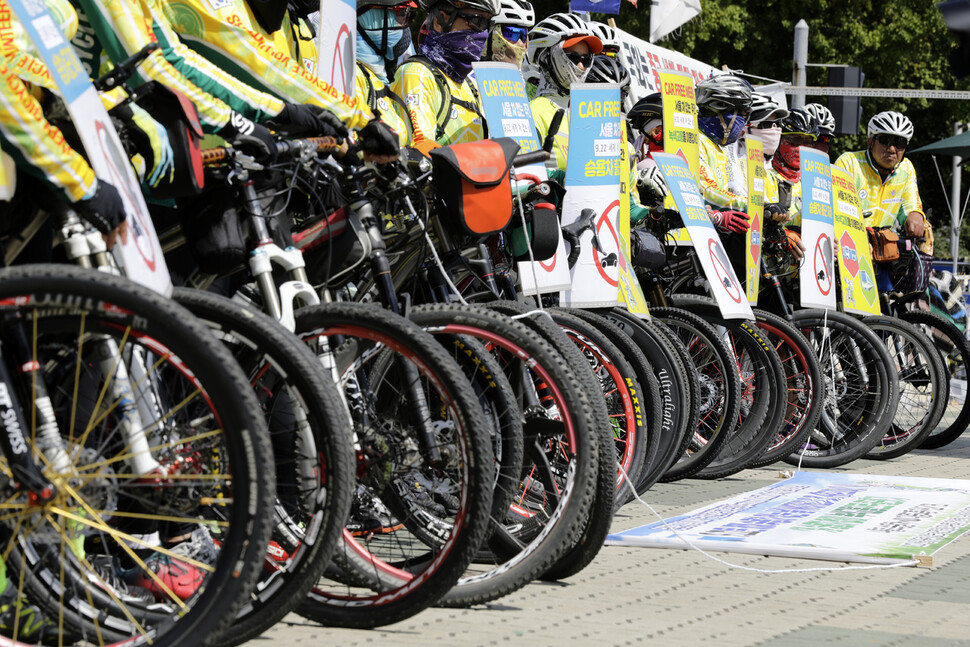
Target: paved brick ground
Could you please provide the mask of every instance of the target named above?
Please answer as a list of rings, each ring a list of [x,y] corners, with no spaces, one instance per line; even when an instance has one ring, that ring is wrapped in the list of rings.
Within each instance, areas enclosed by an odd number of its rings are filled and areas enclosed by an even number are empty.
[[[724,565],[693,551],[604,547],[595,561],[578,575],[560,584],[535,583],[495,603],[465,610],[431,609],[407,621],[377,630],[359,631],[323,628],[292,614],[272,630],[246,646],[352,645],[392,644],[396,646],[525,644],[536,646],[661,644],[667,647],[684,645],[779,646],[853,645],[943,647],[970,645],[970,536],[965,536],[936,553],[933,567],[815,572],[791,574],[750,572]],[[774,482],[787,465],[778,464],[717,481],[685,481],[655,486],[645,499],[661,514],[668,517]],[[891,461],[858,461],[838,469],[845,472],[963,479],[970,478],[970,439],[962,439],[941,450],[915,452]],[[833,565],[827,562],[719,554],[720,558],[733,564],[762,569],[814,568]],[[618,512],[612,530],[621,531],[657,520],[641,505],[632,502]]]

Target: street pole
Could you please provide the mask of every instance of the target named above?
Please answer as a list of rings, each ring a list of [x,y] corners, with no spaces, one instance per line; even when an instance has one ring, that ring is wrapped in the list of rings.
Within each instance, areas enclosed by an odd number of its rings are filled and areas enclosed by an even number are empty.
[[[796,25],[794,30],[793,83],[795,87],[805,87],[807,84],[807,58],[809,28],[804,19],[800,19]],[[805,104],[805,96],[804,92],[795,92],[792,99],[792,107],[803,108]]]
[[[951,217],[951,236],[950,243],[953,275],[957,275],[960,236],[962,215],[961,210],[961,169],[962,157],[954,155],[952,159],[952,170],[950,203]],[[957,121],[954,125],[954,136],[963,133],[963,123]]]

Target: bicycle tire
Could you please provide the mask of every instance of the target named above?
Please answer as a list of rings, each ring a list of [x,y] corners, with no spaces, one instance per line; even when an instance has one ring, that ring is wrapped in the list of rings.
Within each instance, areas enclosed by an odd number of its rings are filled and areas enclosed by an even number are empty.
[[[554,308],[550,312],[554,320],[584,354],[600,384],[606,402],[614,440],[616,463],[616,478],[614,508],[618,508],[632,497],[636,480],[645,465],[655,458],[657,447],[656,442],[651,442],[641,397],[645,390],[627,355],[593,324],[574,313],[579,311]]]
[[[265,566],[255,588],[227,634],[218,640],[227,647],[255,638],[278,621],[302,600],[330,561],[350,512],[356,462],[345,404],[334,383],[310,349],[275,320],[241,302],[198,290],[175,288],[172,297],[215,331],[243,368],[265,410],[275,458],[278,487],[277,518],[272,537],[272,547],[281,554],[266,555]],[[285,410],[298,405],[303,413],[298,417]],[[311,437],[300,441],[299,434],[310,431]],[[315,474],[315,483],[303,482]],[[288,422],[291,417],[304,423]],[[297,453],[302,445],[304,456]]]
[[[332,353],[345,386],[357,390],[349,395],[358,439],[358,487],[387,507],[401,526],[393,531],[365,534],[355,538],[346,529],[333,560],[351,574],[348,582],[322,577],[295,610],[301,615],[329,626],[369,628],[401,621],[440,601],[466,570],[488,529],[493,487],[491,440],[480,402],[464,374],[435,339],[411,321],[375,306],[352,303],[328,303],[296,311],[296,331],[305,342],[342,337],[347,340]],[[434,426],[426,448],[412,417],[417,405],[412,387],[419,389],[433,416]],[[367,374],[387,352],[395,357],[394,369],[380,374]],[[409,382],[407,364],[414,367],[421,382],[416,384]],[[367,379],[347,382],[347,376],[362,376]]]
[[[8,518],[0,526],[0,539],[10,552],[5,564],[10,580],[18,583],[20,593],[58,620],[58,632],[89,644],[205,645],[224,633],[258,577],[270,529],[274,474],[269,439],[251,389],[231,356],[187,310],[158,294],[119,277],[72,266],[28,266],[0,270],[0,310],[18,314],[30,326],[33,357],[52,377],[51,402],[59,421],[61,441],[71,448],[72,471],[83,465],[86,471],[80,486],[70,487],[67,474],[56,478],[60,493],[44,509],[52,528],[46,537],[43,526],[10,525],[16,495],[6,492]],[[137,501],[141,519],[211,526],[222,541],[214,565],[196,570],[202,585],[178,601],[170,588],[160,589],[160,601],[146,606],[118,589],[94,569],[93,562],[102,557],[110,570],[121,555],[136,562],[129,572],[150,578],[144,560],[128,545],[161,550],[120,527],[135,518],[120,507]],[[140,473],[128,443],[114,433],[129,413],[119,408],[125,398],[106,402],[107,384],[121,378],[117,370],[134,354],[152,357],[144,377],[131,385],[142,396],[149,390],[173,398],[173,407],[146,431],[150,455],[164,470]],[[32,516],[42,508],[32,504],[19,514]],[[108,339],[114,339],[114,355],[97,355],[111,348]],[[145,477],[155,485],[150,489],[139,487]]]
[[[565,416],[559,428],[542,429],[549,426],[547,418],[532,407],[526,406],[525,434],[533,447],[547,434],[558,432],[566,434],[569,455],[575,463],[572,469],[559,472],[564,479],[559,485],[560,498],[553,507],[544,502],[536,502],[548,517],[527,534],[512,535],[521,524],[522,511],[501,519],[494,519],[495,532],[489,542],[490,555],[479,554],[479,559],[441,601],[441,606],[460,607],[491,601],[519,589],[544,573],[560,555],[579,541],[593,502],[599,448],[592,423],[592,414],[582,394],[582,387],[556,350],[524,324],[514,322],[504,315],[479,306],[439,305],[418,306],[409,313],[412,319],[437,335],[468,335],[490,345],[500,353],[513,381],[524,367],[534,365],[534,374],[548,390],[550,411]],[[524,478],[516,485],[521,491],[515,500],[516,507],[528,509],[537,492],[532,492],[535,449],[527,453],[523,469]],[[551,451],[553,460],[560,460],[555,445],[547,445],[540,450],[544,454]],[[522,389],[535,382],[535,377],[521,383]],[[521,394],[518,398],[520,411],[526,403]],[[485,561],[488,557],[495,557],[495,563]]]
[[[652,309],[651,313],[674,331],[689,348],[691,357],[701,376],[701,420],[691,439],[692,452],[689,448],[665,473],[661,480],[667,482],[693,476],[715,459],[721,447],[729,438],[737,421],[741,397],[741,383],[736,363],[731,350],[713,327],[699,316],[679,308],[664,307]]]
[[[766,334],[780,356],[785,369],[787,389],[787,406],[782,427],[776,438],[759,458],[752,462],[751,467],[761,467],[780,460],[800,447],[817,424],[821,413],[822,403],[820,395],[822,380],[819,364],[807,339],[786,320],[772,313],[757,308],[753,309],[758,327]]]
[[[656,461],[642,472],[637,481],[636,492],[641,495],[658,482],[669,467],[685,452],[690,439],[689,431],[696,427],[699,417],[697,373],[687,351],[671,332],[658,322],[640,320],[623,309],[615,308],[601,314],[644,352],[653,368],[657,380],[662,401],[661,423],[659,430],[661,444]]]
[[[945,412],[939,424],[919,446],[923,449],[935,449],[948,445],[961,436],[970,424],[970,398],[966,398],[967,390],[967,369],[970,365],[970,342],[954,323],[935,313],[914,310],[900,313],[899,318],[921,328],[931,339],[944,360],[945,371],[950,381],[950,394]]]
[[[724,330],[725,340],[729,343],[737,363],[742,387],[742,394],[738,423],[735,431],[722,446],[714,460],[694,475],[699,478],[715,479],[729,476],[746,468],[762,454],[780,429],[784,408],[782,398],[776,397],[775,388],[785,382],[784,370],[779,356],[758,329],[747,322],[722,319],[716,303],[708,297],[675,294],[671,301],[677,306],[699,314],[719,330]]]
[[[823,376],[823,412],[815,429],[810,434],[804,445],[783,459],[788,464],[822,468],[839,466],[865,455],[885,433],[892,420],[891,412],[898,397],[898,381],[895,374],[888,370],[892,360],[877,336],[858,320],[839,312],[810,309],[795,311],[791,323],[802,332],[815,350]]]
[[[887,459],[898,457],[918,447],[936,426],[944,412],[949,394],[949,383],[945,376],[942,360],[928,338],[913,326],[895,317],[881,315],[862,318],[863,323],[877,334],[889,348],[893,363],[890,368],[899,376],[900,395],[889,430],[867,454],[866,458]]]

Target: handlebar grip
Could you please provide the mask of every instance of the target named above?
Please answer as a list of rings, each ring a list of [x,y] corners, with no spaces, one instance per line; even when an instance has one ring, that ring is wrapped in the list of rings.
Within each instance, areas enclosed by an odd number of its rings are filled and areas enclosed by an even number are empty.
[[[217,147],[200,150],[201,160],[203,164],[214,164],[223,161],[227,155],[227,149],[224,147]]]
[[[551,153],[554,143],[554,138],[558,131],[565,114],[565,109],[560,108],[555,114],[550,124],[550,126],[544,141],[543,142],[542,150]]]
[[[543,163],[550,158],[550,153],[544,149],[522,154],[516,156],[513,161],[513,167],[519,167]]]

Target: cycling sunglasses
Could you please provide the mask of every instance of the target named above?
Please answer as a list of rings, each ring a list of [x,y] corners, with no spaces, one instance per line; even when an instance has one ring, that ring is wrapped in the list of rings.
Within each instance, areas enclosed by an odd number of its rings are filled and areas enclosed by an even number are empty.
[[[487,29],[491,21],[491,17],[487,15],[477,14],[458,11],[455,16],[455,18],[464,20],[468,25],[471,31],[483,31]]]
[[[874,139],[887,148],[893,146],[899,150],[903,150],[907,148],[908,144],[908,140],[903,137],[891,135],[883,133],[875,136]]]
[[[390,7],[386,6],[370,5],[364,7],[358,13],[374,8],[381,9],[394,14],[397,24],[402,26],[408,24],[413,18],[416,13],[415,7],[410,4],[403,4]]]
[[[515,43],[520,41],[527,42],[528,38],[528,29],[522,26],[502,25],[501,28],[501,33],[503,37],[511,43]]]
[[[584,68],[589,69],[593,60],[593,54],[581,54],[574,52],[565,52],[566,58],[575,65],[583,64]]]

